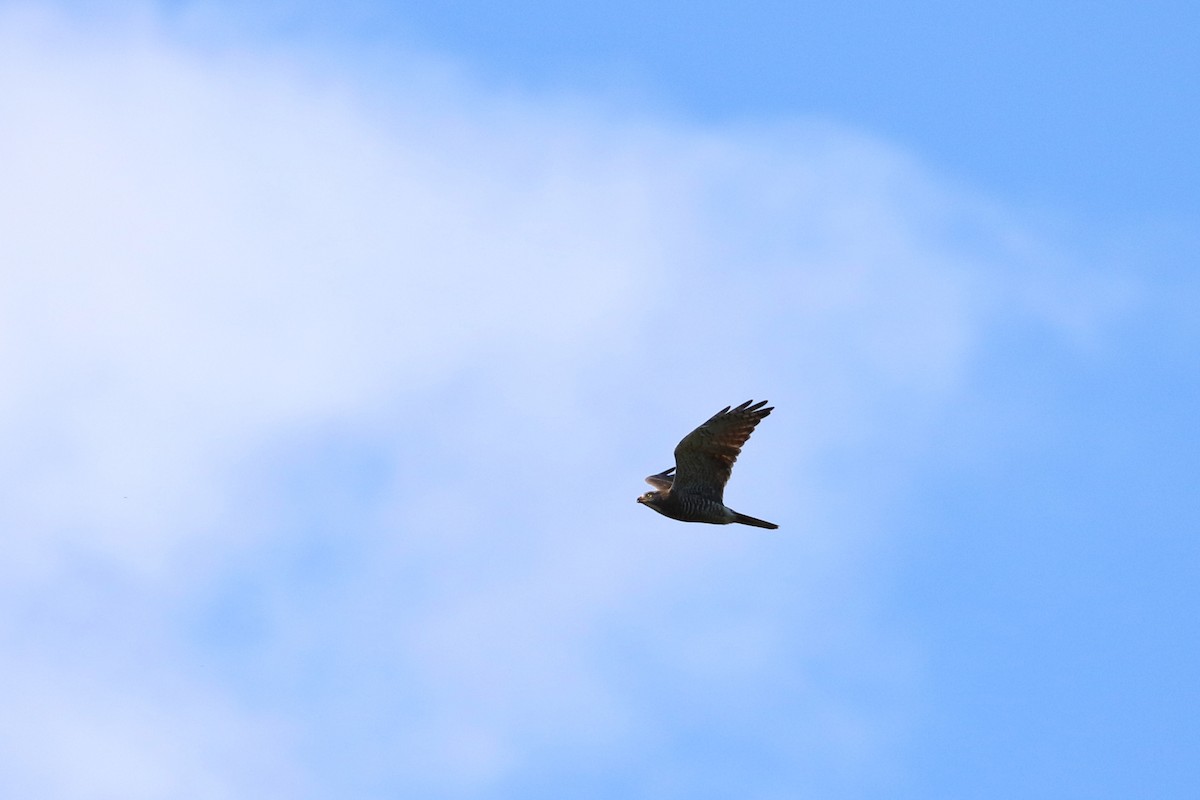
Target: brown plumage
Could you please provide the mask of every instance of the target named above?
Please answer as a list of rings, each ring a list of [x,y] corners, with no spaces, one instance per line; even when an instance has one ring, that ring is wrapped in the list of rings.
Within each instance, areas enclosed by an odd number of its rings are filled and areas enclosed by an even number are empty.
[[[655,489],[639,497],[637,501],[664,515],[681,521],[720,524],[737,523],[772,529],[779,528],[775,524],[741,514],[725,506],[723,502],[723,491],[741,449],[758,423],[774,410],[763,401],[753,405],[751,400],[734,408],[726,407],[682,439],[674,450],[676,466],[646,478]]]

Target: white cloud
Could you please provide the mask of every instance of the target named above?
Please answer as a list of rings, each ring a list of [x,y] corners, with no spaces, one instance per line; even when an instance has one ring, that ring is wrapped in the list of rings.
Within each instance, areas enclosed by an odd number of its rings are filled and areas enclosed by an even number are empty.
[[[540,340],[538,352],[559,357],[637,308],[637,272],[654,273],[651,222],[640,215],[640,175],[583,160],[561,176],[555,164],[531,162],[531,172],[506,176],[513,159],[533,157],[500,145],[495,169],[484,160],[464,164],[456,146],[440,150],[435,142],[394,137],[334,97],[308,94],[275,69],[209,64],[156,38],[124,37],[110,44],[93,43],[81,53],[48,47],[8,58],[4,116],[22,122],[5,132],[6,171],[17,176],[3,196],[8,304],[9,366],[27,390],[9,400],[12,411],[55,420],[54,430],[23,429],[26,453],[66,450],[67,469],[82,469],[77,488],[95,487],[106,499],[80,496],[93,514],[108,519],[119,512],[100,506],[171,474],[170,493],[181,495],[211,480],[197,471],[255,446],[254,439],[320,415],[342,415],[385,404],[397,388],[417,389],[463,368],[466,359],[515,341]],[[141,561],[151,543],[138,542],[127,555]],[[143,492],[141,508],[170,500]],[[182,534],[175,526],[155,526],[167,537]],[[54,468],[51,484],[73,477]],[[447,127],[447,121],[431,117],[425,127]],[[563,184],[586,188],[564,197]]]
[[[80,670],[78,666],[21,663],[8,657],[0,663],[4,681],[0,694],[7,712],[0,726],[1,788],[10,796],[102,798],[236,798],[254,790],[265,796],[294,796],[304,788],[303,768],[285,753],[291,733],[280,724],[256,719],[244,709],[232,709],[227,699],[203,685],[164,686],[151,665],[140,665],[132,686],[128,676],[105,674],[102,669]]]
[[[850,508],[867,516],[888,485],[819,477],[818,459],[844,446],[913,436],[953,393],[979,339],[998,316],[995,266],[1011,256],[1007,223],[884,144],[828,126],[698,131],[526,99],[492,98],[465,84],[412,83],[383,91],[348,68],[321,76],[305,53],[189,47],[151,21],[89,34],[64,17],[5,13],[0,29],[0,208],[2,420],[9,607],[22,610],[72,597],[82,562],[162,611],[135,648],[116,619],[94,619],[96,634],[131,670],[172,683],[169,691],[66,656],[56,622],[44,638],[12,622],[25,661],[0,666],[4,682],[30,689],[7,722],[0,767],[52,752],[63,770],[27,768],[22,793],[50,797],[244,796],[275,779],[314,783],[324,795],[424,787],[435,794],[480,793],[527,778],[550,753],[578,763],[627,763],[629,742],[673,739],[669,709],[742,685],[759,691],[721,696],[692,722],[715,737],[726,722],[762,726],[765,751],[817,747],[858,766],[884,759],[911,690],[911,653],[872,624],[871,596],[850,580],[873,535]],[[779,405],[739,466],[730,502],[785,525],[780,536],[678,527],[633,505],[641,475],[666,466],[675,440],[717,407],[755,395]],[[813,675],[849,661],[866,690],[848,691]],[[812,720],[781,724],[771,691]],[[150,670],[129,655],[144,646],[166,662]]]

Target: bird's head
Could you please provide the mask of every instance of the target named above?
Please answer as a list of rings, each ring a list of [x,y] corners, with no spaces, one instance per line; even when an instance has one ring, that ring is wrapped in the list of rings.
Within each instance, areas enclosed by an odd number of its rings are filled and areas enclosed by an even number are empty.
[[[661,493],[655,490],[651,490],[638,497],[636,502],[653,507],[656,506],[661,498]]]

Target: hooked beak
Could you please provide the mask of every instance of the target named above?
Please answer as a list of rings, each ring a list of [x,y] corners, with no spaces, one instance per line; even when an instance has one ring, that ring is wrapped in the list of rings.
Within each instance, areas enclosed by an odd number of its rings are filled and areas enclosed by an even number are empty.
[[[636,498],[636,502],[640,504],[643,503],[643,499],[640,495]]]

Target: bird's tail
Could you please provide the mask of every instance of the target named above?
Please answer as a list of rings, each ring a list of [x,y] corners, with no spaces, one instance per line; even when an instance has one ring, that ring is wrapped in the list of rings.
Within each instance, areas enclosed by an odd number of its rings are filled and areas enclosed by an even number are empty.
[[[733,522],[753,526],[769,529],[777,529],[779,526],[773,523],[735,512]]]

